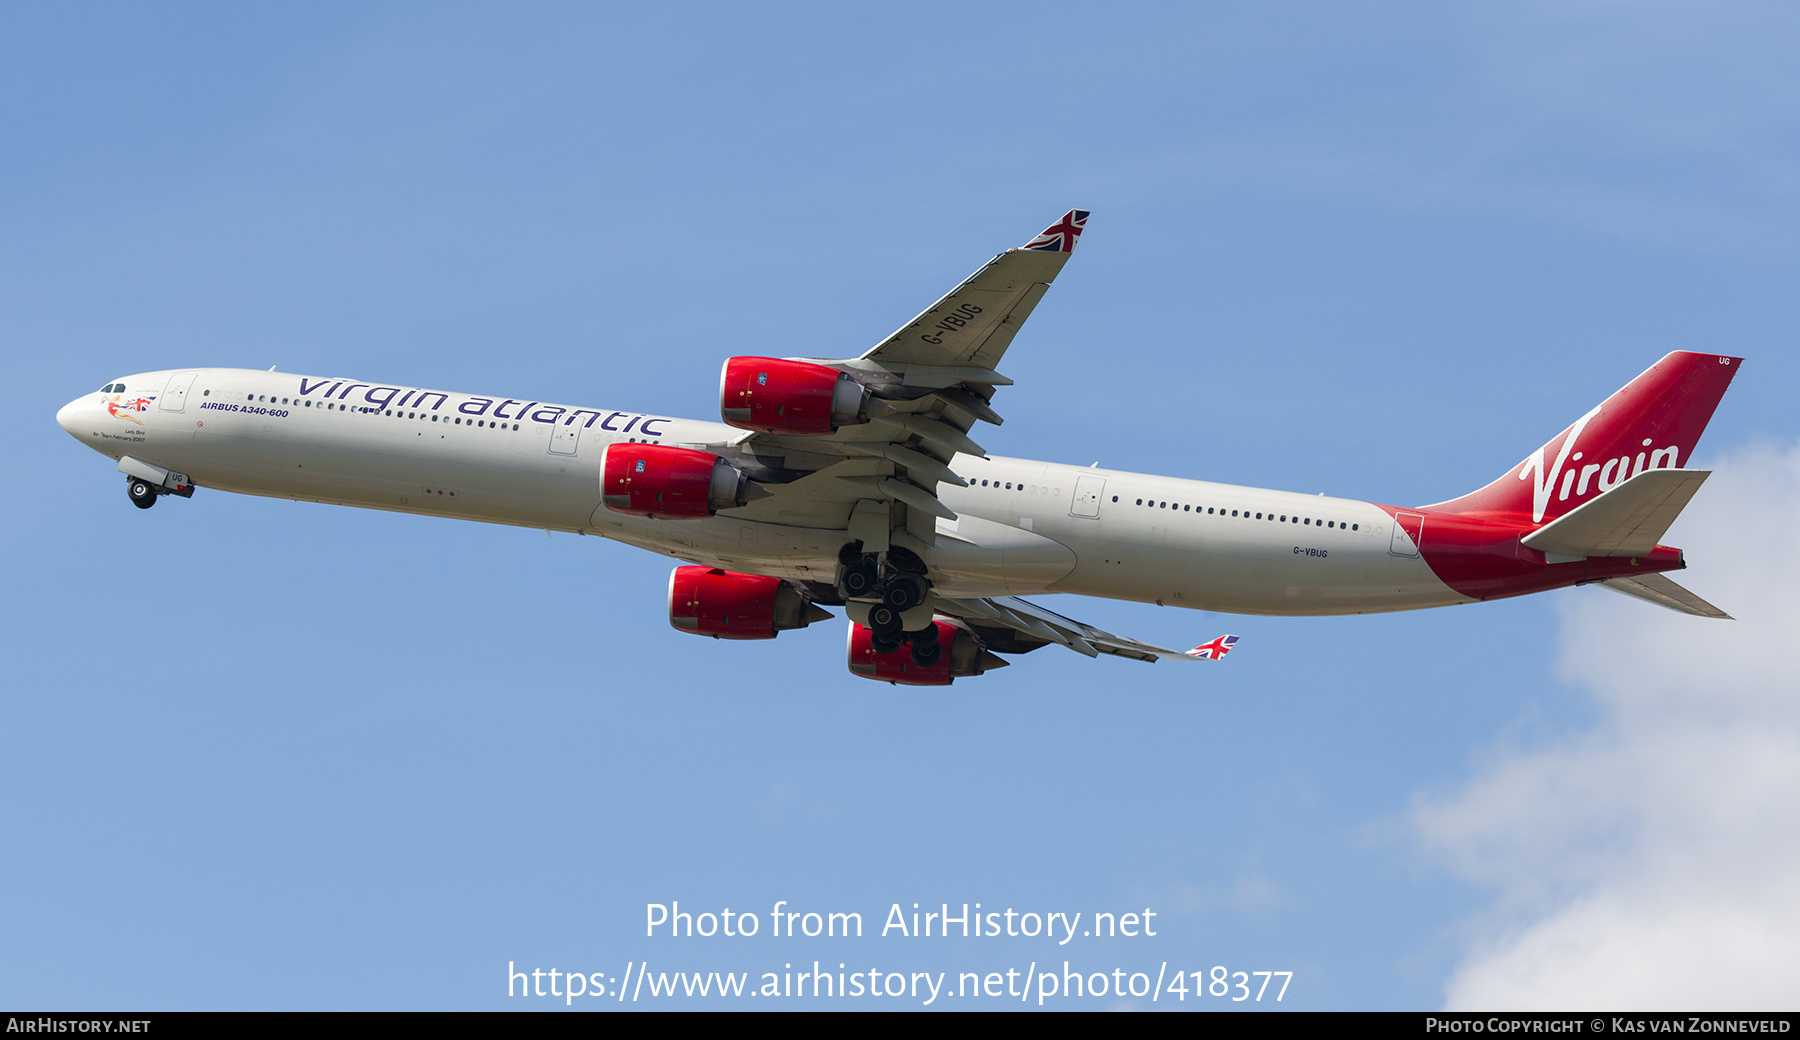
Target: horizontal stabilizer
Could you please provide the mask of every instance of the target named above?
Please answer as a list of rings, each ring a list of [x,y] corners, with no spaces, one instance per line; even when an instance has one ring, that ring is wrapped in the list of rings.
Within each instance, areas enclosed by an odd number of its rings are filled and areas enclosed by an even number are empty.
[[[1641,576],[1612,578],[1597,583],[1609,589],[1649,601],[1676,611],[1698,616],[1731,620],[1732,617],[1660,573],[1648,573]]]
[[[1711,472],[1677,469],[1651,469],[1637,474],[1613,489],[1567,513],[1522,539],[1523,545],[1546,553],[1577,557],[1627,557],[1648,555]]]

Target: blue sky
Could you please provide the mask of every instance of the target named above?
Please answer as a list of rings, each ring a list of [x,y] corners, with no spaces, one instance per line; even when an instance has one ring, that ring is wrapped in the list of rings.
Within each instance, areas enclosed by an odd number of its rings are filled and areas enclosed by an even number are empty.
[[[1294,970],[1284,1007],[1405,1008],[1550,1001],[1533,942],[1602,905],[1615,934],[1781,917],[1799,905],[1790,871],[1759,877],[1739,905],[1672,906],[1642,863],[1715,871],[1796,806],[1792,664],[1745,672],[1726,719],[1704,670],[1658,679],[1702,720],[1723,763],[1772,734],[1771,766],[1706,799],[1766,806],[1763,821],[1704,838],[1723,861],[1680,860],[1685,831],[1593,762],[1656,760],[1632,692],[1580,664],[1596,631],[1640,662],[1688,639],[1699,662],[1776,645],[1787,629],[1786,562],[1742,550],[1733,515],[1792,516],[1800,80],[1788,53],[1797,18],[1779,6],[1151,6],[675,7],[193,4],[163,7],[15,5],[0,13],[0,333],[13,373],[0,417],[17,469],[0,618],[12,678],[0,703],[0,1004],[53,1008],[495,1008],[551,1005],[505,996],[505,968],[762,972],[817,959],[899,971],[998,971],[1067,958],[1089,970]],[[1418,505],[1478,487],[1670,349],[1747,356],[1700,450],[1724,470],[1683,522],[1691,586],[1745,617],[1735,635],[1591,589],[1411,615],[1264,620],[1056,597],[1053,609],[1166,645],[1237,631],[1245,641],[1225,665],[1180,669],[1038,651],[1003,671],[932,692],[871,685],[844,670],[841,621],[754,645],[695,640],[664,619],[667,561],[605,541],[208,493],[138,512],[111,467],[54,425],[60,404],[122,373],[190,365],[266,366],[710,418],[723,357],[858,354],[1001,248],[1019,244],[1072,205],[1094,210],[1082,247],[1010,351],[994,452]],[[1057,948],[1034,940],[645,939],[645,903],[767,912],[776,901],[881,919],[896,901],[1072,912],[1158,910],[1159,936]],[[1596,955],[1555,967],[1628,1005],[1657,974]],[[1791,970],[1761,987],[1694,998],[1792,1006]],[[1540,828],[1546,804],[1584,807]]]

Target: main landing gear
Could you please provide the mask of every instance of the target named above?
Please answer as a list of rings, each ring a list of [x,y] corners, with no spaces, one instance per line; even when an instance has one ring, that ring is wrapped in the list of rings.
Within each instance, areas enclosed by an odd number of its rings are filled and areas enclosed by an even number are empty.
[[[846,601],[875,601],[868,607],[867,626],[871,632],[871,648],[878,654],[890,654],[910,645],[912,662],[919,667],[930,667],[938,662],[942,653],[937,625],[927,616],[923,627],[915,631],[906,632],[904,615],[927,603],[930,586],[923,561],[912,552],[896,547],[883,554],[863,554],[859,543],[852,543],[841,552],[837,587]]]

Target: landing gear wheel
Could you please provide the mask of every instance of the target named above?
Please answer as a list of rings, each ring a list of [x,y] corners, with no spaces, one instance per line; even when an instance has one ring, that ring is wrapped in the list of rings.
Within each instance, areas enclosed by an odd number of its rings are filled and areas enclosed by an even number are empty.
[[[897,652],[901,648],[902,644],[896,640],[884,637],[876,632],[871,634],[870,647],[873,652],[883,656]]]
[[[127,485],[128,495],[134,505],[141,509],[148,509],[155,504],[158,496],[155,487],[142,478],[130,478]]]
[[[943,653],[943,648],[938,643],[934,643],[924,647],[914,645],[911,651],[911,660],[914,665],[921,668],[930,668],[939,662]]]
[[[902,622],[900,613],[885,605],[877,604],[870,609],[868,617],[868,626],[874,635],[886,641],[897,641],[901,632]]]
[[[908,641],[916,648],[921,649],[938,645],[940,638],[940,632],[935,622],[916,632],[908,633]]]
[[[883,603],[896,610],[903,612],[917,606],[924,601],[926,590],[925,581],[917,575],[909,574],[899,574],[890,579],[883,590]]]
[[[876,569],[872,561],[865,560],[843,566],[838,581],[838,590],[845,599],[865,598],[871,595],[875,587],[877,579]]]

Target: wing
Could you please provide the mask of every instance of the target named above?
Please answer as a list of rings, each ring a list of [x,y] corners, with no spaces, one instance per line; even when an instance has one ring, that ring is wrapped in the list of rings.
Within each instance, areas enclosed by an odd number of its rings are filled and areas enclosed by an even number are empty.
[[[990,404],[996,387],[1012,382],[994,369],[1023,322],[1067,260],[1085,226],[1090,212],[1076,209],[1021,247],[1004,251],[906,325],[860,357],[844,359],[794,358],[845,372],[872,394],[871,421],[845,426],[823,437],[749,431],[727,444],[703,446],[729,459],[773,494],[728,513],[747,520],[809,528],[849,529],[868,551],[885,551],[896,544],[924,556],[936,542],[936,520],[956,518],[936,497],[938,483],[965,484],[948,465],[958,453],[985,458],[987,452],[969,433],[977,422],[999,425],[1003,420]]]
[[[938,613],[964,620],[997,653],[1019,653],[1052,643],[1060,644],[1091,657],[1107,654],[1150,662],[1161,660],[1195,661],[1201,659],[1186,652],[1129,639],[1071,619],[1017,597],[997,597],[973,599],[937,599],[933,605]]]
[[[923,366],[995,368],[1017,332],[1071,254],[1089,216],[1089,211],[1075,209],[1024,246],[1003,252],[864,355],[862,359],[896,367]]]

